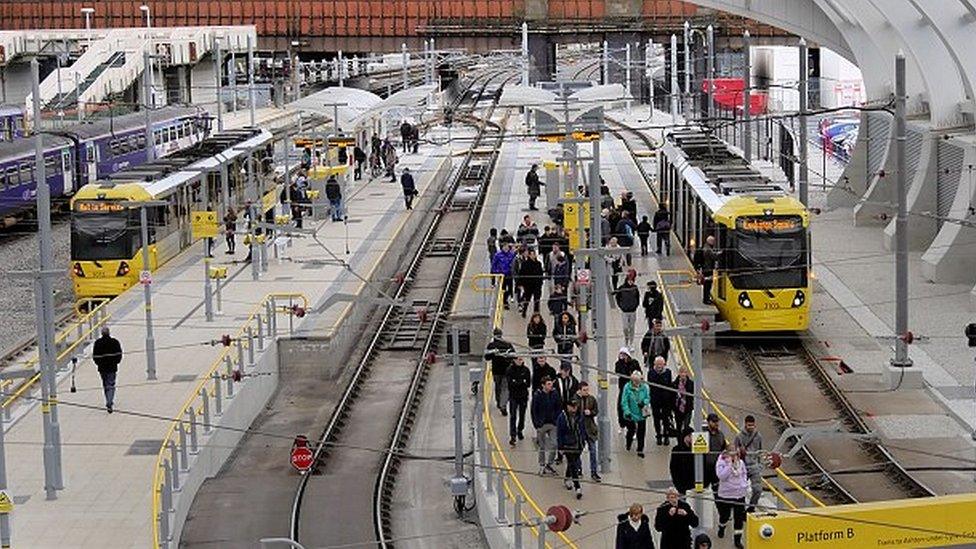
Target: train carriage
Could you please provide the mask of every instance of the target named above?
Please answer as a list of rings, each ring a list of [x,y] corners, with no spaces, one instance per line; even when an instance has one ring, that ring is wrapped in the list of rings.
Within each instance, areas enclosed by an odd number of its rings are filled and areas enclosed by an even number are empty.
[[[91,123],[73,126],[62,131],[56,130],[47,131],[44,137],[45,176],[54,199],[70,196],[83,185],[96,181],[124,168],[144,163],[146,159],[145,113],[137,113],[102,119]],[[20,215],[35,208],[35,145],[33,140],[21,137],[7,142],[0,141],[0,212],[5,224],[12,224]],[[162,158],[186,148],[206,137],[209,132],[209,117],[195,109],[182,107],[165,107],[151,112],[154,131],[154,148],[157,158]]]
[[[146,206],[149,229],[150,270],[155,270],[193,243],[191,212],[208,209],[204,196],[209,197],[209,209],[222,210],[226,199],[235,208],[257,193],[262,214],[278,195],[278,184],[270,166],[272,133],[258,129],[243,129],[216,134],[175,155],[141,166],[120,171],[101,181],[82,187],[73,197],[71,205],[71,271],[76,298],[112,297],[137,284],[139,272],[143,269],[140,209]],[[253,154],[253,182],[247,172],[249,154]]]
[[[811,289],[810,274],[809,218],[805,207],[782,188],[758,172],[737,152],[705,130],[691,128],[676,130],[668,134],[659,152],[658,171],[660,197],[672,212],[674,235],[688,249],[703,245],[708,236],[715,236],[718,255],[716,271],[705,275],[713,277],[712,300],[735,332],[801,331],[808,327]]]

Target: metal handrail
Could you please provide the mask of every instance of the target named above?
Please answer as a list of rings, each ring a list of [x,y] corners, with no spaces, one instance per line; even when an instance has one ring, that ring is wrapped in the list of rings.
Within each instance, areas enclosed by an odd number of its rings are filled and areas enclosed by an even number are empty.
[[[61,352],[56,355],[54,363],[59,363],[69,356],[104,324],[105,324],[111,315],[105,312],[110,299],[100,300],[98,305],[82,316],[73,321],[59,334],[55,338],[55,350],[74,333],[77,333],[77,339],[71,343]],[[41,373],[37,372],[21,384],[17,389],[0,403],[0,410],[5,411],[33,387],[41,379]],[[25,369],[35,368],[39,361],[39,356],[34,356],[25,363]],[[4,380],[0,385],[0,391],[6,391],[7,387],[13,384],[14,380]],[[83,327],[88,324],[87,328]]]
[[[687,274],[690,278],[694,276],[690,271],[660,270],[657,273],[660,287],[665,298],[664,303],[668,320],[672,326],[676,326],[676,316],[672,308],[672,304],[668,294],[668,287],[665,283],[663,274]],[[776,468],[777,475],[795,489],[817,507],[826,507],[826,504],[816,497],[780,468]],[[730,429],[733,432],[737,434],[740,430],[736,424],[727,416],[719,405],[713,400],[703,386],[702,389],[703,399],[708,401],[716,413]],[[689,357],[683,337],[677,336],[676,342],[681,360],[688,369],[691,376],[695,378],[695,370]],[[791,510],[797,510],[796,505],[791,501],[767,479],[763,478],[763,482],[773,495],[782,502]]]
[[[173,418],[161,444],[154,466],[152,492],[152,548],[160,549],[160,526],[161,500],[164,481],[164,454],[169,446],[179,444],[173,439],[177,428],[185,422],[184,418],[203,392],[209,395],[215,395],[217,387],[207,387],[210,382],[215,384],[224,381],[214,375],[218,369],[225,364],[226,357],[232,352],[237,352],[237,348],[228,346],[218,356],[187,398],[183,405]],[[269,293],[257,304],[233,337],[234,340],[241,340],[260,317],[269,304],[275,305],[274,314],[290,312],[286,309],[277,308],[278,300],[285,299],[290,301],[299,300],[307,311],[309,303],[307,297],[300,293]],[[247,341],[242,341],[241,346],[245,349],[249,348]],[[275,334],[268,334],[273,338]]]
[[[493,449],[490,453],[494,469],[500,474],[505,474],[511,482],[503,482],[507,499],[514,502],[519,493],[540,518],[544,518],[547,514],[530,495],[513,470],[494,432],[493,423],[490,413],[490,391],[493,386],[492,381],[491,369],[486,367],[483,380],[482,399],[482,417],[485,428],[486,437]],[[474,276],[472,284],[475,291],[483,293],[495,293],[495,301],[492,319],[492,329],[503,327],[504,312],[503,275],[482,273]],[[578,548],[563,532],[558,532],[558,536],[565,546],[573,548]],[[516,519],[528,524],[532,518],[522,509],[521,516]],[[483,288],[477,282],[481,280],[490,280],[494,281],[494,287]],[[535,538],[539,536],[537,529],[546,525],[541,525],[528,528]],[[552,544],[546,543],[547,547],[551,548]]]

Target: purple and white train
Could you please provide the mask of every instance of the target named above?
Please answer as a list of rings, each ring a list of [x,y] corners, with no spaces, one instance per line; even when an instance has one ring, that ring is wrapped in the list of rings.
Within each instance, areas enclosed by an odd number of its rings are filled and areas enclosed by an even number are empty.
[[[43,138],[46,178],[50,186],[52,199],[67,198],[84,185],[106,177],[124,168],[140,165],[146,161],[145,113],[135,113],[118,116],[67,128],[63,131],[46,131]],[[35,208],[36,187],[34,171],[35,161],[35,140],[22,138],[0,143],[0,224],[9,225]],[[154,135],[155,158],[161,158],[190,146],[206,137],[210,129],[210,120],[206,114],[196,109],[180,107],[165,107],[151,112]]]

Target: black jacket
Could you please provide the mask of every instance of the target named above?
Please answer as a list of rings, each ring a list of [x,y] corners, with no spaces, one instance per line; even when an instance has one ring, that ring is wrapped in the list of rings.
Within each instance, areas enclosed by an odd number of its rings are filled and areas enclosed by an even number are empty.
[[[671,451],[669,467],[672,483],[679,492],[685,492],[694,488],[695,482],[694,456],[692,453],[690,446],[685,445],[683,438],[679,438],[677,445],[674,446]]]
[[[645,515],[641,515],[639,528],[636,531],[629,523],[629,517],[628,512],[617,516],[618,523],[617,527],[615,549],[654,549],[655,545],[651,534],[649,518]]]
[[[554,233],[551,232],[548,234],[543,233],[538,239],[538,248],[539,254],[543,257],[547,257],[552,250],[554,244],[558,239]]]
[[[570,278],[570,266],[567,260],[562,262],[557,262],[551,267],[552,271],[553,283],[562,285],[564,288],[569,286]]]
[[[509,392],[509,399],[521,403],[527,403],[532,382],[529,368],[523,364],[519,365],[513,363],[509,368],[507,374],[507,380]]]
[[[542,386],[542,379],[547,377],[555,382],[557,374],[554,368],[547,363],[541,366],[535,363],[532,369],[532,386],[533,392],[541,390]]]
[[[671,395],[675,394],[670,389],[672,382],[672,372],[666,367],[659,373],[649,364],[646,379],[650,386],[650,390],[651,402],[656,406],[660,405],[666,407],[670,412]]]
[[[686,401],[684,413],[689,415],[693,409],[694,403],[694,380],[689,377],[685,383],[685,393],[688,393],[685,397]],[[679,407],[679,401],[682,395],[676,392],[672,392],[673,403],[674,403],[673,409],[676,414],[680,414]],[[672,383],[677,392],[679,386],[680,377],[676,376],[675,377]]]
[[[562,352],[571,352],[571,348],[577,339],[577,330],[575,322],[571,322],[565,325],[557,319],[556,323],[552,330],[552,335],[558,348],[562,347],[565,350]]]
[[[626,281],[616,290],[616,302],[622,312],[635,312],[641,303],[640,292],[636,285],[630,281]]]
[[[561,376],[557,376],[554,385],[555,389],[559,392],[561,399],[564,403],[577,398],[577,392],[579,388],[579,382],[575,376],[571,375],[565,378]]]
[[[567,310],[568,304],[566,293],[551,293],[547,303],[550,314],[557,318],[557,322],[560,315]]]
[[[648,289],[644,294],[642,302],[646,318],[659,320],[663,320],[664,297],[661,291]]]
[[[533,393],[531,408],[531,419],[534,427],[537,429],[545,425],[555,425],[562,409],[561,401],[558,392],[554,390],[548,393],[542,390],[538,390]]]
[[[686,514],[682,516],[677,513],[670,514],[671,504],[666,502],[657,508],[655,519],[655,529],[661,533],[660,543],[662,549],[690,549],[692,540],[691,535],[691,529],[698,526],[700,520],[686,501],[678,500],[677,509],[684,510]]]
[[[652,226],[649,222],[642,221],[637,224],[637,231],[636,231],[638,235],[644,237],[648,236],[652,231]]]
[[[519,284],[527,289],[535,289],[542,287],[544,275],[544,271],[541,262],[537,259],[526,258],[522,262],[519,274]]]
[[[493,376],[501,376],[505,375],[513,360],[512,356],[502,356],[504,353],[515,353],[514,345],[500,338],[493,338],[486,346],[484,358],[491,361],[491,370]]]
[[[615,364],[615,373],[618,374],[618,388],[622,391],[623,389],[630,380],[630,375],[635,371],[641,371],[640,363],[632,358],[628,361],[619,358]]]
[[[401,175],[400,182],[405,196],[417,194],[417,190],[416,188],[414,179],[411,173],[406,172]]]
[[[652,368],[654,359],[658,356],[663,356],[666,361],[669,357],[670,347],[670,341],[668,336],[663,333],[656,335],[651,331],[647,331],[642,339],[640,346],[642,353],[645,358],[645,365],[649,368]],[[654,348],[652,353],[652,346]]]
[[[117,372],[118,366],[122,359],[122,348],[120,342],[111,336],[103,335],[96,340],[93,346],[92,356],[97,368],[100,373],[108,373]]]
[[[541,193],[541,188],[542,182],[541,182],[537,172],[531,170],[526,174],[525,183],[528,189],[528,194],[531,196],[539,196]]]
[[[338,200],[342,198],[341,192],[341,188],[337,180],[331,177],[325,184],[325,191],[326,197],[330,200]]]
[[[543,348],[545,339],[547,334],[547,327],[544,321],[537,324],[530,322],[527,324],[526,331],[528,342],[528,346],[533,349]]]
[[[622,218],[615,224],[614,235],[617,237],[619,245],[625,248],[629,247],[633,245],[633,237],[636,233],[637,228],[635,223],[629,218]],[[629,235],[627,230],[628,226],[630,230]]]

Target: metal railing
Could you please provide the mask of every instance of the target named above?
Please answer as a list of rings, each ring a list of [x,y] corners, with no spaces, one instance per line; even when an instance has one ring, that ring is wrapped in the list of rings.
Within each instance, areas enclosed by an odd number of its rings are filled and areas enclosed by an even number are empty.
[[[667,274],[678,275],[686,275],[690,281],[694,279],[693,273],[689,271],[671,270],[658,270],[657,274],[659,285],[664,296],[665,314],[669,323],[673,326],[677,326],[676,318],[668,288],[676,286],[666,284],[663,275]],[[825,508],[825,504],[779,467],[775,471],[784,484],[790,486],[815,506]],[[707,401],[711,407],[727,426],[733,434],[737,434],[740,430],[736,424],[711,397],[707,391],[702,387],[703,400]],[[690,358],[683,337],[677,336],[674,338],[681,362],[687,367],[690,374],[694,379],[696,373],[694,365]],[[796,510],[797,506],[779,489],[768,479],[764,478],[763,483],[770,492],[790,510]],[[699,403],[703,408],[703,416],[708,412],[703,403]]]
[[[60,365],[77,353],[79,347],[86,345],[94,340],[98,331],[110,318],[107,308],[110,299],[88,300],[89,306],[98,303],[87,312],[69,322],[55,338],[54,344],[55,352],[55,366]],[[40,371],[23,381],[10,395],[8,391],[17,381],[9,379],[0,382],[0,391],[6,396],[0,405],[4,422],[10,420],[11,408],[17,401],[30,392],[42,377]],[[33,356],[24,365],[24,369],[33,369],[37,367],[39,360],[39,356]]]
[[[308,309],[308,299],[301,293],[271,293],[256,305],[240,328],[199,381],[173,419],[164,437],[156,460],[152,484],[152,548],[167,548],[172,538],[172,515],[175,511],[174,495],[182,486],[182,476],[189,473],[191,456],[196,455],[204,442],[199,438],[211,434],[217,428],[215,419],[223,414],[225,399],[232,399],[235,393],[235,383],[242,383],[248,375],[248,369],[256,368],[256,356],[267,348],[279,334],[278,314],[288,315],[288,335],[293,334],[296,305]]]
[[[527,527],[541,547],[553,547],[545,541],[548,531],[546,523],[547,514],[530,495],[512,467],[502,445],[496,437],[490,411],[493,386],[491,370],[486,364],[482,383],[480,419],[482,428],[478,430],[478,460],[486,475],[486,495],[494,495],[496,499],[493,512],[499,524],[509,522],[513,527],[515,542],[513,546],[518,549],[522,548],[522,528]],[[489,333],[496,328],[502,328],[504,315],[503,275],[477,274],[472,278],[475,291],[486,294],[486,305],[492,312]],[[558,532],[559,546],[578,547],[562,532]],[[493,285],[480,286],[479,281],[492,281]],[[490,295],[494,294],[494,303],[487,303],[491,300]],[[511,516],[507,508],[511,505]],[[529,509],[525,508],[527,502]]]

